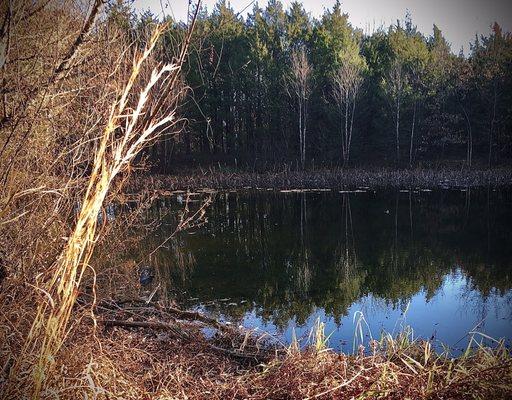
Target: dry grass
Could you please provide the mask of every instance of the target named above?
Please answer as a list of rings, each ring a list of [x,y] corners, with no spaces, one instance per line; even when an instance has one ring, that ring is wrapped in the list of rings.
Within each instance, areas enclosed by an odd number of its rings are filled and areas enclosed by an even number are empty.
[[[20,351],[13,351],[4,371],[9,377],[4,388],[6,395],[12,397],[17,393],[25,397],[39,398],[48,386],[58,364],[57,358],[63,345],[80,319],[75,316],[73,308],[85,274],[96,275],[90,263],[95,245],[101,238],[98,221],[108,196],[118,192],[120,178],[129,174],[131,165],[144,149],[165,133],[176,133],[178,120],[177,109],[184,92],[180,76],[195,21],[194,17],[178,54],[169,64],[160,65],[153,57],[155,46],[168,27],[164,24],[156,26],[143,51],[139,51],[136,44],[127,44],[116,36],[111,40],[109,17],[98,27],[94,38],[90,37],[103,5],[102,0],[95,0],[85,15],[83,26],[79,23],[81,15],[79,2],[60,3],[23,1],[18,3],[9,2],[2,7],[3,25],[0,38],[2,42],[2,80],[15,84],[15,88],[3,87],[2,147],[1,155],[3,193],[0,211],[1,225],[11,237],[2,246],[28,244],[33,256],[28,268],[11,268],[19,284],[26,284],[30,290],[16,290],[25,296],[19,303],[34,304],[21,317],[11,308],[11,326],[24,333]],[[114,62],[94,62],[89,70],[97,68],[104,74],[84,73],[76,65],[87,61],[87,40],[91,50],[98,48],[108,51],[111,44],[116,44]],[[42,251],[37,240],[25,241],[16,237],[25,227],[27,222],[35,225],[35,230],[59,242],[50,252]],[[64,126],[50,122],[62,108],[67,112],[61,116],[69,117],[83,133],[68,141]],[[45,60],[49,55],[37,53],[46,44],[37,33],[58,43],[50,63],[33,66],[28,60]],[[41,209],[41,201],[47,195],[58,197],[48,201],[44,208],[53,208],[53,215],[65,214],[60,226],[52,226],[52,218]],[[59,16],[63,16],[64,26],[74,33],[64,40],[55,33],[52,25]],[[56,158],[66,170],[59,169],[59,164],[44,158],[35,144],[38,139],[43,141],[41,149],[55,153]],[[42,172],[25,173],[27,164],[43,166]],[[85,113],[81,112],[85,95],[92,96]],[[11,261],[23,263],[25,254],[14,254]],[[56,142],[51,140],[50,128],[58,132]],[[81,121],[73,120],[74,111],[78,111]],[[55,183],[59,188],[47,190],[49,183]],[[86,79],[91,76],[97,80],[92,84]],[[43,124],[37,132],[33,127],[38,123]],[[33,186],[37,179],[44,183],[39,186]],[[106,37],[106,45],[98,45]],[[37,218],[44,229],[37,227]],[[73,213],[76,220],[69,224]],[[63,103],[54,99],[64,97]],[[76,35],[71,27],[78,27]],[[75,73],[75,79],[66,79]],[[107,84],[100,79],[107,78]]]
[[[38,305],[37,312],[20,357],[23,362],[17,363],[12,370],[13,375],[26,368],[26,363],[33,363],[30,356],[40,348],[34,372],[34,397],[38,397],[53,366],[55,357],[67,336],[73,305],[76,299],[83,275],[89,266],[95,243],[98,238],[97,231],[98,216],[102,209],[106,197],[116,176],[125,171],[142,149],[155,139],[156,133],[159,129],[167,128],[175,122],[175,109],[167,110],[162,117],[158,118],[159,109],[151,110],[160,100],[161,96],[180,96],[172,91],[175,87],[181,63],[166,65],[153,72],[149,81],[141,92],[134,108],[128,106],[129,97],[133,96],[132,90],[157,41],[166,28],[157,26],[144,52],[135,59],[132,72],[118,100],[112,105],[110,115],[97,147],[92,169],[77,221],[64,249],[52,268],[52,278],[37,288],[47,297]],[[156,85],[164,81],[156,98],[152,105],[150,99]]]
[[[512,366],[510,352],[501,345],[492,350],[482,347],[459,358],[453,359],[433,353],[430,343],[414,342],[385,338],[382,343],[373,343],[368,355],[360,352],[356,355],[337,354],[327,349],[321,326],[313,335],[311,347],[303,351],[289,349],[257,346],[256,340],[234,330],[221,331],[210,342],[201,335],[200,328],[204,324],[177,319],[165,310],[132,305],[126,306],[121,310],[109,308],[101,310],[99,304],[97,314],[99,322],[105,317],[134,321],[161,321],[181,328],[179,332],[164,329],[105,327],[95,330],[91,319],[89,306],[76,306],[77,325],[59,353],[42,398],[153,399],[372,399],[376,398],[399,399],[508,399],[512,394]],[[258,361],[231,356],[241,348],[245,350],[239,354],[258,354]],[[22,335],[11,334],[10,342],[17,336],[21,342]],[[218,348],[226,349],[225,353],[219,352]]]

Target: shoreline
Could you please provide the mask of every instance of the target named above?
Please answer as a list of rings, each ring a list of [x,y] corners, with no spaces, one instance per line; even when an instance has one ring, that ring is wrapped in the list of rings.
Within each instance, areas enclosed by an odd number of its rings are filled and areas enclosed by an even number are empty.
[[[319,323],[312,331],[309,343],[304,347],[295,342],[287,346],[262,342],[260,337],[250,330],[224,324],[201,313],[186,311],[170,306],[133,302],[120,304],[112,300],[97,303],[103,307],[96,310],[99,323],[103,328],[97,338],[103,347],[111,348],[113,355],[99,349],[97,343],[88,336],[77,335],[72,338],[68,350],[75,362],[79,358],[77,349],[84,345],[91,352],[100,354],[96,368],[107,382],[116,379],[131,383],[131,398],[179,398],[186,391],[189,399],[218,398],[249,399],[253,400],[315,398],[339,400],[356,398],[427,399],[507,398],[512,394],[510,350],[500,341],[493,348],[475,344],[474,348],[456,357],[435,350],[429,341],[414,339],[406,329],[393,337],[386,334],[351,353],[332,351],[323,325]],[[154,372],[150,375],[137,373],[142,365]],[[204,328],[212,329],[217,333],[208,339],[203,332]],[[130,318],[127,317],[125,309],[129,310]]]
[[[117,356],[110,359],[106,354],[101,365],[109,376],[122,376],[139,390],[137,395],[178,397],[186,387],[188,398],[287,399],[303,398],[348,399],[366,397],[452,399],[465,399],[469,395],[506,399],[512,392],[510,352],[501,341],[491,348],[475,344],[473,349],[455,357],[435,350],[429,341],[413,339],[406,329],[395,336],[385,335],[352,353],[337,352],[329,348],[329,339],[322,324],[315,325],[310,343],[303,347],[296,342],[287,346],[265,343],[253,331],[224,324],[201,313],[185,311],[176,308],[129,303],[106,312],[105,308],[98,315],[104,328],[99,340],[114,347]],[[141,363],[160,373],[152,379],[134,372]],[[215,330],[216,334],[208,338],[200,331],[206,327]],[[126,322],[124,308],[130,304],[131,318]],[[131,358],[130,353],[145,353],[143,360]],[[111,368],[108,361],[116,365],[124,363],[132,368]],[[148,380],[162,382],[155,387],[148,384]],[[147,315],[151,315],[151,321],[145,323]],[[113,300],[105,304],[117,305]]]
[[[197,190],[202,189],[225,190],[260,189],[286,190],[317,189],[346,190],[363,189],[461,189],[491,187],[492,188],[512,186],[512,169],[507,169],[462,171],[458,170],[393,170],[389,169],[381,170],[327,170],[266,172],[264,173],[191,170],[173,175],[134,175],[130,180],[128,187],[129,192],[136,192],[142,189],[171,190]]]

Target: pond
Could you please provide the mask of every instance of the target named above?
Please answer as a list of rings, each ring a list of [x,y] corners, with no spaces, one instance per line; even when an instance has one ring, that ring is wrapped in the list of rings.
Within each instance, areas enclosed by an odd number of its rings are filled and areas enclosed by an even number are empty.
[[[374,192],[370,190],[290,192],[256,191],[217,193],[207,211],[206,223],[174,236],[148,260],[157,270],[157,281],[167,294],[188,308],[200,310],[225,321],[271,334],[278,340],[289,344],[295,334],[305,346],[310,332],[318,321],[324,322],[330,348],[351,353],[360,340],[358,326],[362,329],[364,342],[381,336],[382,332],[394,334],[410,326],[414,337],[430,340],[440,349],[440,342],[448,345],[453,353],[460,353],[472,335],[477,340],[486,340],[482,334],[495,338],[504,338],[509,346],[512,335],[512,194],[510,190],[469,189],[459,190]],[[176,210],[184,208],[185,194],[158,201],[148,212],[148,219],[161,218],[161,222],[139,245],[141,249],[154,249],[172,233],[176,225]],[[198,208],[203,198],[197,194],[190,206]]]

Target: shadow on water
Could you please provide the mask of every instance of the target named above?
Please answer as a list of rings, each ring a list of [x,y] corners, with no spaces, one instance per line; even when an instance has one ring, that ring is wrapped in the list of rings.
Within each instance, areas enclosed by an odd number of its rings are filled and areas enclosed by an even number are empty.
[[[351,342],[354,332],[352,317],[357,310],[363,312],[374,337],[383,329],[390,332],[397,329],[397,322],[410,324],[420,337],[438,339],[450,345],[463,346],[467,339],[459,340],[474,327],[495,337],[512,338],[512,242],[511,238],[512,210],[511,191],[469,190],[463,191],[414,192],[410,191],[350,193],[329,192],[315,193],[243,192],[218,194],[208,211],[208,222],[200,228],[178,235],[148,260],[158,269],[159,281],[165,293],[192,308],[198,308],[222,318],[277,334],[286,341],[291,339],[292,329],[305,336],[318,317],[325,321],[327,333],[332,332],[331,346],[345,350],[344,343]],[[173,232],[175,224],[172,209],[180,209],[179,197],[159,201],[148,213],[148,219],[164,215],[163,222],[133,250],[133,259],[139,259],[143,249],[154,248]],[[401,315],[409,304],[407,316]]]

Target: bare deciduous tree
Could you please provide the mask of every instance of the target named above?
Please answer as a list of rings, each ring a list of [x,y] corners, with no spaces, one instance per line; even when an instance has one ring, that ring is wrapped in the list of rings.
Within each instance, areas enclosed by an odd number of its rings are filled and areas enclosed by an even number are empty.
[[[289,96],[297,98],[299,118],[299,134],[300,156],[301,167],[304,169],[306,156],[306,139],[308,102],[312,87],[312,76],[313,70],[311,65],[308,60],[306,51],[302,48],[293,52],[291,58],[291,66],[290,73],[287,80],[287,89]]]
[[[353,62],[347,60],[340,65],[334,72],[332,76],[333,90],[333,96],[339,111],[340,117],[340,128],[342,140],[342,157],[344,167],[348,164],[350,157],[350,151],[352,138],[354,117],[355,113],[357,97],[363,81],[361,66]]]
[[[386,91],[391,100],[392,106],[395,116],[395,138],[396,160],[397,166],[400,161],[400,139],[399,135],[400,129],[400,115],[403,95],[407,83],[407,79],[403,63],[399,60],[394,60],[386,77],[385,88]]]
[[[413,155],[415,136],[415,131],[417,114],[417,110],[418,102],[421,98],[421,93],[423,85],[422,75],[422,71],[417,66],[410,68],[409,73],[410,80],[413,93],[412,92],[413,112],[412,121],[410,135],[409,158],[409,168],[412,168],[413,164]]]

